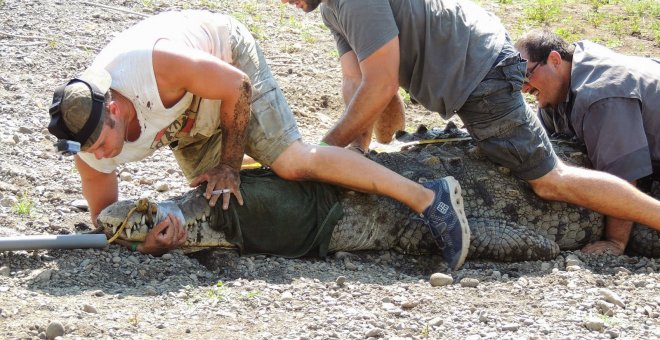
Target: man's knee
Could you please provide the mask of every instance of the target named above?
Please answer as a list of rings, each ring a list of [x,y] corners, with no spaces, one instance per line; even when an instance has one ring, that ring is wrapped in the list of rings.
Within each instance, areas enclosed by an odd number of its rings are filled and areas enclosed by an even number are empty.
[[[309,145],[305,144],[300,141],[296,141],[281,153],[271,165],[272,170],[280,177],[287,180],[304,180],[310,178],[310,162],[313,162],[314,154],[313,147]]]
[[[532,187],[533,191],[540,197],[547,200],[563,200],[565,193],[563,187],[564,181],[568,178],[567,174],[570,170],[570,168],[561,162],[558,162],[552,170],[538,179],[530,180],[528,182]]]
[[[551,181],[545,177],[551,174],[547,174],[547,175],[535,180],[530,180],[529,183],[536,194],[540,197],[547,200],[553,200],[554,195],[556,189]]]
[[[388,143],[392,141],[394,133],[399,130],[403,130],[405,127],[405,109],[402,101],[397,94],[388,105],[376,122],[374,132],[375,132],[376,140],[380,143]]]

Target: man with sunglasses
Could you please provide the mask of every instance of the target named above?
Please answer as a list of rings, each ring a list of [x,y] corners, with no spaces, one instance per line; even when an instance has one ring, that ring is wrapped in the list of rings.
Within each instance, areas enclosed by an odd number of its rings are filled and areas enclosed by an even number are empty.
[[[180,168],[193,187],[207,181],[206,195],[211,207],[220,199],[226,211],[232,194],[239,205],[243,205],[239,173],[244,152],[271,169],[279,176],[291,180],[315,180],[396,199],[410,207],[429,228],[451,268],[456,269],[462,265],[469,249],[470,232],[465,215],[458,181],[450,177],[432,180],[419,184],[351,151],[339,147],[309,145],[302,142],[293,116],[256,42],[245,26],[229,16],[205,11],[163,12],[146,19],[118,35],[99,54],[86,72],[57,89],[54,94],[49,131],[61,139],[80,142],[81,152],[74,158],[81,177],[83,194],[88,202],[93,222],[102,209],[118,200],[118,187],[116,169],[120,164],[144,159],[163,145],[172,148]],[[161,254],[182,244],[186,239],[186,230],[172,214],[153,229],[142,244],[133,247],[144,253]],[[319,229],[307,231],[317,239],[329,242],[329,234]]]
[[[322,140],[328,144],[342,146],[369,143],[374,126],[378,137],[391,135],[393,130],[378,131],[381,126],[395,127],[403,114],[397,93],[400,86],[407,90],[412,98],[429,110],[438,112],[445,119],[458,115],[480,148],[493,161],[511,169],[514,175],[527,181],[541,198],[577,204],[604,214],[640,222],[660,230],[660,203],[620,178],[607,173],[568,166],[558,159],[540,122],[524,100],[521,91],[525,79],[528,64],[513,47],[504,28],[498,19],[470,1],[438,0],[281,0],[309,13],[320,6],[322,18],[334,37],[339,51],[346,108],[342,117]]]
[[[539,29],[530,32],[517,41],[516,47],[532,66],[528,72],[528,78],[522,90],[535,96],[540,107],[539,114],[545,128],[550,132],[572,135],[584,142],[593,168],[613,174],[635,185],[645,182],[660,174],[660,60],[619,54],[605,47],[589,41],[581,41],[571,45],[548,29]],[[583,250],[587,252],[607,252],[619,255],[624,252],[633,226],[632,220],[607,216],[605,240],[588,245]]]

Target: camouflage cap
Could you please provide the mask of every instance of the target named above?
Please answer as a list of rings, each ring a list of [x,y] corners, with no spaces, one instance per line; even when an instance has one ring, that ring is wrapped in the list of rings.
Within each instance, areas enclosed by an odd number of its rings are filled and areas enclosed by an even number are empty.
[[[71,80],[56,90],[53,97],[53,103],[50,109],[51,120],[48,129],[53,134],[59,138],[80,142],[81,150],[85,150],[95,143],[99,136],[103,127],[105,112],[103,102],[103,98],[110,87],[112,79],[109,73],[102,69],[93,69],[89,68],[81,75]]]

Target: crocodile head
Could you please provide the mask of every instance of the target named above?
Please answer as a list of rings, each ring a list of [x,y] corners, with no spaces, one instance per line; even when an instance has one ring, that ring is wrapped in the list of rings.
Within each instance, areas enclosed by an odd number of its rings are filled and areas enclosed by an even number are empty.
[[[136,207],[136,201],[132,200],[124,200],[115,203],[102,210],[97,219],[97,225],[103,228],[104,232],[110,236],[114,235],[126,219],[130,211]],[[144,212],[134,211],[132,215],[126,220],[127,225],[119,236],[122,239],[134,241],[139,241],[143,240],[149,230],[154,227],[153,215],[148,212]],[[149,223],[146,219],[151,214]]]
[[[149,203],[137,209],[138,201],[126,200],[117,202],[105,208],[99,215],[97,219],[98,225],[102,227],[107,235],[114,235],[126,219],[126,225],[119,235],[120,239],[132,241],[143,241],[150,230],[170,213],[177,217],[188,230],[188,243],[200,246],[200,239],[206,237],[217,246],[218,238],[224,238],[220,232],[213,235],[200,235],[201,232],[206,233],[214,231],[208,226],[213,212],[204,195],[204,187],[198,187],[197,189],[189,191],[185,195],[157,203]]]

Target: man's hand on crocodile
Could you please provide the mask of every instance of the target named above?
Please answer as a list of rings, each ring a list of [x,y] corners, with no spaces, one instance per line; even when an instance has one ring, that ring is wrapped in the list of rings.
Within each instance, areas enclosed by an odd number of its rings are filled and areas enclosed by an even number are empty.
[[[138,250],[142,253],[156,255],[161,255],[171,250],[181,246],[187,241],[187,230],[174,215],[170,213],[166,218],[155,226],[146,236],[144,242],[139,245]]]
[[[626,245],[618,242],[606,240],[607,241],[598,241],[587,245],[581,249],[582,252],[587,253],[598,254],[602,254],[606,253],[617,256],[623,255]]]
[[[239,170],[225,164],[219,164],[218,166],[211,169],[193,180],[190,185],[194,188],[204,182],[208,183],[205,194],[206,198],[209,199],[209,206],[214,207],[220,196],[222,196],[223,210],[228,210],[231,194],[234,194],[239,204],[243,206],[243,199],[240,190],[240,179]],[[214,189],[218,194],[213,194]]]

